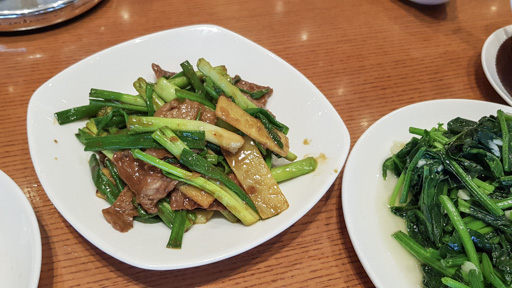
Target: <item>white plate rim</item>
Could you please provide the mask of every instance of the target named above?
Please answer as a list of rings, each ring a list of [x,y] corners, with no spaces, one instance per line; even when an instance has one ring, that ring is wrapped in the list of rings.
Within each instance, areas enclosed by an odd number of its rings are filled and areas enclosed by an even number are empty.
[[[342,183],[342,207],[346,226],[354,249],[363,267],[375,286],[384,288],[393,287],[422,287],[421,278],[421,273],[418,267],[418,262],[392,239],[391,234],[397,230],[389,231],[389,237],[386,244],[381,244],[387,249],[384,261],[388,267],[377,267],[378,256],[369,254],[370,247],[366,240],[362,238],[366,228],[370,226],[375,227],[374,219],[365,219],[364,226],[357,218],[357,208],[365,209],[358,205],[356,195],[361,189],[356,189],[353,179],[357,178],[354,168],[361,159],[363,151],[362,147],[374,133],[376,129],[381,129],[386,126],[386,122],[393,121],[405,113],[419,112],[427,106],[446,119],[439,120],[434,116],[431,127],[418,127],[428,129],[440,123],[446,124],[446,121],[453,119],[462,113],[475,114],[471,112],[467,113],[463,110],[469,108],[482,113],[470,119],[477,120],[482,116],[493,114],[499,109],[512,113],[512,107],[496,103],[478,100],[464,99],[441,99],[439,100],[429,100],[405,106],[389,113],[375,122],[362,134],[353,147],[346,163]],[[378,192],[383,192],[382,183],[376,183],[383,180],[379,170],[383,162],[371,163],[379,167],[372,167],[373,171],[378,170],[379,174],[367,182],[375,183]],[[407,273],[403,271],[390,270],[390,266],[395,268],[396,260],[391,257],[391,251],[402,254],[396,256],[408,264],[400,265],[401,269],[408,269]],[[380,217],[384,216],[386,221],[392,221],[404,227],[403,221],[386,209],[386,214],[376,212]],[[412,135],[405,129],[401,134],[403,139],[384,139],[383,142],[388,141],[390,143],[381,143],[390,149],[394,140],[407,141]],[[373,241],[377,240],[373,245],[380,244],[383,238],[382,233],[370,233]],[[406,285],[399,286],[396,281],[409,273],[410,279],[403,280]],[[436,108],[449,107],[453,108],[449,116],[444,111],[439,112]],[[405,121],[404,127],[414,126],[414,119],[409,118]],[[376,155],[384,160],[392,154],[386,155]],[[375,196],[369,192],[363,194],[367,196]],[[372,213],[378,208],[370,207]],[[411,277],[410,273],[417,273]],[[387,207],[386,201],[383,205]],[[382,200],[387,201],[387,197]]]
[[[16,182],[8,175],[4,171],[0,170],[0,182],[3,183],[2,186],[7,186],[8,191],[1,191],[4,193],[11,193],[10,198],[16,200],[10,204],[12,205],[19,206],[20,210],[20,214],[23,214],[26,226],[24,231],[29,231],[30,237],[31,247],[28,248],[32,250],[33,254],[30,260],[31,272],[27,275],[29,279],[27,287],[38,287],[41,268],[42,258],[42,247],[40,231],[38,221],[32,206],[28,199]],[[13,251],[19,251],[19,249],[26,249],[27,247],[12,247]],[[5,235],[1,236],[5,238]]]
[[[255,247],[272,238],[285,230],[297,221],[313,207],[328,190],[339,174],[344,164],[349,151],[350,141],[350,136],[348,130],[340,116],[325,97],[312,83],[289,64],[271,52],[265,49],[259,45],[233,32],[219,26],[208,24],[201,24],[197,25],[187,26],[161,31],[136,38],[106,49],[88,57],[69,67],[65,70],[61,72],[41,86],[34,94],[29,104],[27,115],[27,129],[30,150],[36,172],[51,201],[68,222],[85,238],[103,251],[117,259],[134,266],[145,269],[158,270],[170,270],[194,267],[215,262],[237,255]],[[320,96],[321,99],[315,99],[315,101],[322,101],[324,110],[319,113],[324,113],[331,117],[339,126],[336,133],[341,139],[341,143],[337,143],[340,149],[334,160],[334,171],[319,188],[324,192],[316,194],[315,200],[303,206],[302,209],[286,222],[287,224],[279,231],[275,231],[266,237],[248,245],[243,250],[235,251],[231,251],[220,256],[206,259],[192,263],[166,264],[143,263],[117,253],[115,249],[105,247],[104,243],[98,243],[97,239],[91,239],[90,234],[84,231],[77,221],[71,220],[68,212],[64,210],[59,200],[53,194],[48,192],[51,188],[41,176],[43,171],[41,166],[36,159],[35,150],[37,140],[34,135],[34,118],[33,114],[39,94],[42,89],[46,89],[52,85],[52,80],[57,78],[70,71],[78,67],[76,66],[84,63],[98,61],[101,55],[127,45],[132,45],[153,39],[155,37],[159,37],[168,33],[176,33],[179,31],[193,31],[203,29],[212,31],[226,37],[231,37],[235,41],[242,42],[254,49],[258,49],[270,57],[280,65],[287,65],[287,69],[300,76],[304,77],[304,85],[318,93],[315,97]]]

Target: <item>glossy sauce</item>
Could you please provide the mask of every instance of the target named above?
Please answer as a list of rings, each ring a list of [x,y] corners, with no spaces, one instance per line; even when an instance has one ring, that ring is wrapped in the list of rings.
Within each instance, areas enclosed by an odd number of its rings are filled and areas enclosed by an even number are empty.
[[[508,93],[512,96],[512,37],[509,37],[502,43],[498,50],[496,58],[496,66],[497,74],[502,84]]]

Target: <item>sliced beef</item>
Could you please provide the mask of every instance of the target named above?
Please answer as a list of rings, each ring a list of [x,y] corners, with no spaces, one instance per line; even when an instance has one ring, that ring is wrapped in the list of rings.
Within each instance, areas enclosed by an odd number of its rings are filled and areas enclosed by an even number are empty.
[[[196,120],[199,114],[199,120],[211,124],[215,124],[217,120],[216,116],[214,111],[200,103],[193,101],[187,99],[183,101],[178,99],[175,99],[165,104],[159,109],[155,112],[154,116],[157,117],[172,118],[176,118],[192,120]]]
[[[171,192],[170,201],[170,205],[172,210],[192,210],[197,208],[204,209],[203,207],[193,200],[177,189],[176,189]],[[227,210],[223,204],[216,200],[205,210],[223,211]]]
[[[152,69],[155,74],[156,78],[158,79],[162,77],[171,77],[175,75],[176,73],[165,70],[160,66],[157,64],[153,63],[152,65]]]
[[[113,161],[117,168],[120,176],[135,194],[137,203],[138,203],[149,213],[156,213],[158,210],[156,205],[159,200],[167,196],[168,193],[174,189],[178,181],[165,176],[160,169],[144,162],[133,157],[130,151],[124,150],[125,151],[116,152],[113,157]]]
[[[127,185],[123,191],[120,194],[115,202],[108,208],[102,210],[105,220],[112,225],[112,227],[121,232],[126,232],[133,228],[133,217],[138,215],[138,213],[132,202],[134,195]]]
[[[257,106],[261,108],[265,108],[268,101],[268,99],[272,96],[273,90],[273,89],[267,86],[263,86],[243,80],[240,80],[234,85],[244,90],[251,92],[255,92],[261,90],[269,89],[268,93],[267,93],[260,98],[258,99],[253,99],[252,97],[245,93],[246,97]]]

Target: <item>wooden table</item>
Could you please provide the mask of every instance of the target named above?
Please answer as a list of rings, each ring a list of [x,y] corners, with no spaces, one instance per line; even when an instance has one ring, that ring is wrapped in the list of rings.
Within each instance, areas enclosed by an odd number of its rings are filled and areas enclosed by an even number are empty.
[[[444,5],[429,7],[396,0],[252,1],[170,1],[104,0],[92,10],[72,20],[46,28],[32,31],[0,34],[0,94],[3,112],[0,117],[0,168],[18,184],[31,202],[40,225],[42,241],[41,287],[69,287],[73,286],[118,287],[194,287],[198,286],[219,287],[373,287],[372,283],[361,265],[348,236],[343,216],[341,194],[342,171],[328,192],[302,219],[273,239],[245,253],[220,262],[196,268],[176,271],[146,271],[123,263],[102,252],[75,231],[53,206],[39,182],[31,162],[26,135],[26,110],[31,96],[38,87],[59,72],[83,58],[121,42],[153,32],[195,24],[216,24],[246,37],[278,55],[300,71],[318,87],[341,115],[350,132],[352,145],[369,126],[385,114],[403,106],[425,100],[452,98],[478,99],[505,104],[488,82],[481,67],[480,52],[486,38],[497,29],[511,24],[512,11],[508,0],[468,1],[452,0]]]

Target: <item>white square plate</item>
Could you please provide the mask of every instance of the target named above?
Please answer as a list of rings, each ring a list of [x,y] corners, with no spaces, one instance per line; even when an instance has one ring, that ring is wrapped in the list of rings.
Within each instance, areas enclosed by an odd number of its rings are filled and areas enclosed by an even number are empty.
[[[289,64],[267,50],[243,37],[220,27],[211,25],[197,25],[159,32],[123,43],[86,58],[60,73],[41,86],[34,94],[29,104],[27,119],[29,146],[34,166],[41,183],[53,204],[74,228],[97,247],[119,260],[141,268],[157,270],[177,269],[207,264],[239,254],[264,242],[287,229],[313,207],[330,187],[343,167],[350,147],[349,133],[340,116],[321,92],[307,79]],[[171,71],[180,71],[180,63],[188,59],[194,65],[201,56],[214,65],[225,65],[231,75],[239,75],[249,81],[274,88],[274,93],[267,106],[283,123],[290,127],[289,135],[291,151],[300,157],[314,156],[321,160],[315,173],[280,184],[282,189],[290,204],[289,209],[276,217],[259,222],[249,227],[230,223],[224,219],[217,218],[204,225],[195,225],[185,235],[182,250],[166,249],[170,230],[162,224],[144,224],[136,222],[134,228],[125,234],[113,229],[104,219],[101,210],[109,205],[96,197],[87,162],[90,154],[83,151],[83,146],[76,140],[74,135],[84,122],[75,123],[59,126],[53,116],[55,112],[88,103],[88,94],[91,87],[135,94],[132,84],[139,76],[152,82],[156,80],[151,68],[151,63],[156,63]]]

